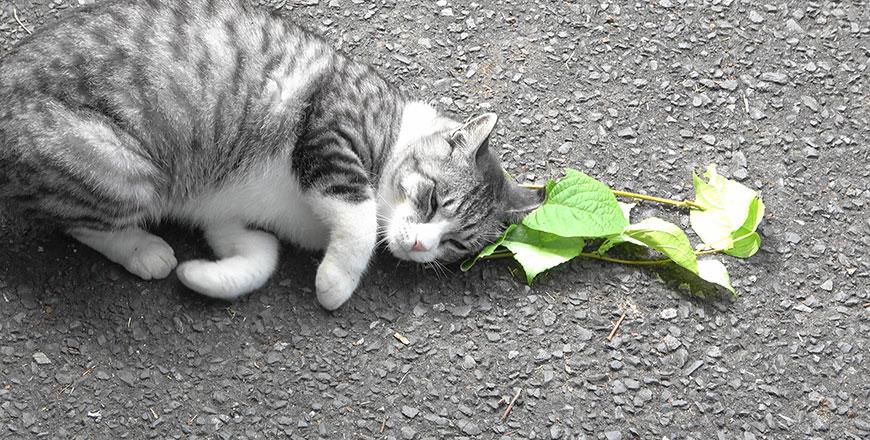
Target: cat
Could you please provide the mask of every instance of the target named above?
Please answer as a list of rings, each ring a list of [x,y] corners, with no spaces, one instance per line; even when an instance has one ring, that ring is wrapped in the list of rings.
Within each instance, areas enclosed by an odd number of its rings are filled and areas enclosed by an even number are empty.
[[[144,280],[167,278],[174,269],[184,286],[210,297],[231,300],[263,287],[277,267],[280,238],[301,247],[325,252],[315,275],[316,298],[325,309],[335,310],[350,298],[381,241],[396,258],[418,262],[455,261],[473,253],[499,234],[503,224],[520,219],[542,202],[542,191],[523,188],[507,178],[488,144],[498,118],[490,112],[460,122],[413,98],[365,64],[351,59],[299,25],[236,0],[149,0],[136,2],[111,0],[80,8],[22,40],[0,63],[0,202],[13,216],[49,222]],[[144,228],[167,218],[201,228],[217,259],[178,263],[171,246]]]

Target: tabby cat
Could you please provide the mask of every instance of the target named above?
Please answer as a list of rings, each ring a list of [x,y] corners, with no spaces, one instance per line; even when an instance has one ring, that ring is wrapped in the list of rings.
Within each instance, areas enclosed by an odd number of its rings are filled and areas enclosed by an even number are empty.
[[[352,60],[297,25],[236,0],[147,0],[143,1],[108,1],[77,9],[24,40],[0,61],[0,203],[10,215],[48,221],[143,279],[163,279],[173,271],[188,288],[214,298],[233,299],[264,286],[277,266],[280,237],[304,248],[325,250],[315,278],[317,299],[325,309],[336,309],[350,298],[381,238],[397,258],[419,262],[454,261],[476,250],[499,232],[501,223],[519,218],[541,203],[542,193],[509,182],[487,144],[498,118],[486,113],[461,124],[410,98],[367,65]],[[142,227],[172,218],[201,228],[217,259],[177,263],[172,247]]]

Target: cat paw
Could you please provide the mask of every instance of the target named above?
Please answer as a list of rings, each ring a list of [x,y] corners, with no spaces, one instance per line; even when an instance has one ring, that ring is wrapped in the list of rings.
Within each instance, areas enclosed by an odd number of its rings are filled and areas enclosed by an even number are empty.
[[[156,236],[148,234],[147,236],[142,237],[141,241],[132,249],[132,253],[124,266],[129,272],[145,280],[158,279],[163,279],[167,277],[178,264],[172,248],[163,240]]]
[[[338,309],[342,305],[349,299],[356,288],[359,281],[359,277],[353,277],[347,270],[342,268],[338,265],[325,261],[318,268],[315,282],[317,294],[317,299],[321,306],[330,311]]]

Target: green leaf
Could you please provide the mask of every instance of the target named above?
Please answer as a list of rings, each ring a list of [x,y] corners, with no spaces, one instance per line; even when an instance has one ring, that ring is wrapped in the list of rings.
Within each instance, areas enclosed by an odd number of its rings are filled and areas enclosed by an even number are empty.
[[[623,234],[619,234],[617,235],[609,236],[604,240],[596,251],[601,256],[611,249],[616,246],[626,242],[625,238]],[[620,208],[627,223],[630,223],[630,213],[637,204],[635,203],[630,203],[618,202]]]
[[[690,220],[692,228],[706,245],[713,249],[726,251],[734,249],[736,256],[755,254],[755,245],[760,245],[760,237],[750,237],[762,219],[764,211],[764,206],[756,192],[735,181],[724,178],[717,173],[715,165],[710,165],[705,175],[708,179],[707,183],[693,172],[693,179],[696,195],[695,202],[705,210],[690,210]],[[735,244],[735,239],[747,241]]]
[[[717,260],[708,259],[697,261],[697,274],[704,280],[724,287],[733,294],[737,294],[730,281],[730,277],[724,264]]]
[[[740,258],[748,258],[754,255],[760,249],[761,239],[759,234],[755,230],[760,223],[764,213],[765,207],[761,199],[757,197],[751,202],[746,220],[743,225],[731,234],[733,243],[733,247],[725,251],[726,254]]]
[[[653,217],[636,224],[628,225],[622,234],[627,241],[654,249],[662,253],[679,265],[695,273],[698,273],[697,259],[688,238],[678,225]]]
[[[474,257],[463,261],[460,266],[461,271],[466,272],[472,268],[480,259],[493,254],[496,250],[503,242],[508,234],[509,234],[519,225],[511,224],[505,231],[496,241],[486,246]]]
[[[529,285],[538,274],[565,262],[579,255],[582,251],[585,244],[583,238],[563,237],[531,229],[518,224],[516,228],[512,228],[500,244],[514,253],[514,257],[522,266],[525,272]]]
[[[613,194],[608,186],[576,170],[566,169],[566,176],[550,187],[544,204],[531,213],[523,220],[523,224],[532,229],[565,237],[581,237],[596,238],[619,234],[628,223],[625,218]]]

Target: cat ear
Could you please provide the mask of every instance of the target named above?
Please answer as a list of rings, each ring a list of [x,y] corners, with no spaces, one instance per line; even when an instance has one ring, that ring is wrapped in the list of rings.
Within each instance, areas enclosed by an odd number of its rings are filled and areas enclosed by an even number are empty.
[[[471,119],[465,123],[458,129],[454,131],[451,137],[455,145],[459,146],[470,157],[479,158],[488,152],[489,139],[496,125],[498,118],[495,113],[486,113]]]
[[[513,182],[508,182],[506,186],[505,195],[505,202],[504,221],[514,223],[521,221],[524,217],[543,203],[545,198],[545,190],[528,188],[520,186]]]

